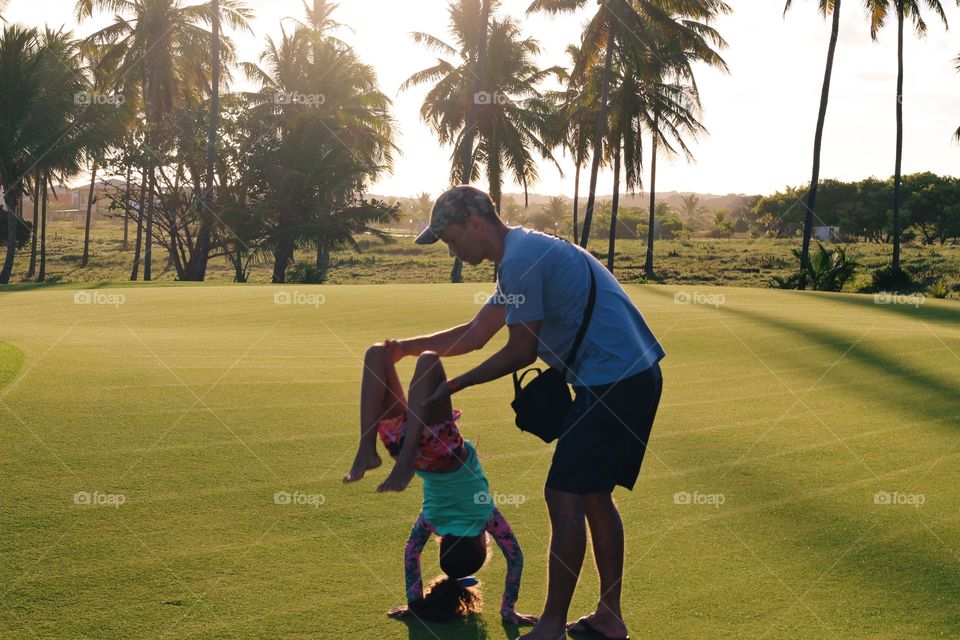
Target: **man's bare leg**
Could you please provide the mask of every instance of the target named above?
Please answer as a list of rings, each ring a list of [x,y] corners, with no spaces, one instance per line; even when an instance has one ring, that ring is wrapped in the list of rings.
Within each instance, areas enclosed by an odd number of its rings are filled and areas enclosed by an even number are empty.
[[[381,420],[405,414],[407,409],[402,386],[389,350],[380,343],[370,347],[365,354],[361,388],[360,417],[360,439],[357,453],[353,465],[342,481],[349,482],[360,480],[367,470],[380,466],[381,460],[376,450],[377,432],[378,425]]]
[[[624,540],[622,521],[611,494],[597,493],[585,495],[585,511],[590,530],[594,555],[600,580],[600,599],[596,611],[587,617],[592,628],[610,638],[624,638],[628,635],[626,626],[622,618],[620,603],[623,574]],[[577,631],[585,629],[574,623],[568,626],[568,630]]]
[[[550,552],[548,574],[548,593],[545,607],[538,623],[530,633],[521,636],[519,640],[555,640],[566,637],[566,621],[571,600],[577,584],[586,548],[585,502],[584,496],[546,488],[545,493],[551,524]]]

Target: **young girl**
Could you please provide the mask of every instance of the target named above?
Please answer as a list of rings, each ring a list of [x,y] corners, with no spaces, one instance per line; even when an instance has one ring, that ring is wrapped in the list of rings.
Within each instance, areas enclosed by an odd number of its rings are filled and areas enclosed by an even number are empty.
[[[521,549],[506,519],[494,506],[488,483],[472,443],[462,438],[457,423],[461,414],[451,406],[449,398],[438,407],[425,411],[418,408],[446,377],[436,353],[425,352],[418,359],[407,402],[395,368],[396,354],[386,345],[374,345],[366,353],[361,390],[361,431],[359,447],[354,463],[343,482],[352,482],[362,478],[366,471],[380,466],[381,460],[376,450],[377,434],[395,461],[403,455],[407,435],[416,439],[414,470],[423,481],[423,506],[407,542],[404,560],[408,606],[391,609],[387,615],[396,618],[411,616],[427,620],[446,620],[479,612],[482,600],[472,576],[487,560],[487,534],[492,535],[507,561],[506,581],[500,612],[504,622],[536,624],[536,617],[517,613],[514,608],[519,592],[523,561]],[[420,566],[421,551],[433,534],[440,536],[440,566],[445,575],[434,581],[424,594]]]

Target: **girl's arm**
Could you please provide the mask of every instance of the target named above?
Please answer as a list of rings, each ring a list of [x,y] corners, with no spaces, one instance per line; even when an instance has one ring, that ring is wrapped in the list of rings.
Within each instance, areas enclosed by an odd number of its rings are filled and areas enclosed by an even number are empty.
[[[521,548],[508,522],[498,509],[494,508],[493,512],[486,525],[486,529],[495,539],[506,560],[507,567],[504,592],[501,607],[501,616],[505,618],[516,617],[515,605],[519,595],[523,565],[523,556]]]
[[[421,512],[413,527],[406,545],[404,559],[406,586],[407,602],[413,602],[421,598],[423,589],[420,563],[421,551],[435,530],[426,520]]]

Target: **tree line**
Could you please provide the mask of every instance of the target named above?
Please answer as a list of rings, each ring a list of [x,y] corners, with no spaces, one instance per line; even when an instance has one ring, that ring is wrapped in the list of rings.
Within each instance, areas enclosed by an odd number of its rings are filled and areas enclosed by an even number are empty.
[[[251,263],[272,262],[274,282],[283,282],[297,252],[310,251],[319,271],[327,267],[331,250],[356,245],[356,234],[386,235],[377,230],[398,218],[398,206],[367,199],[370,183],[391,170],[398,150],[391,100],[379,89],[376,74],[339,35],[335,4],[322,0],[304,3],[301,15],[282,22],[280,39],[267,38],[258,63],[237,61],[233,41],[221,28],[249,31],[252,12],[238,0],[218,0],[188,5],[176,0],[76,0],[76,20],[89,20],[98,9],[114,13],[114,21],[81,40],[67,32],[5,24],[0,39],[0,180],[6,212],[6,252],[0,283],[9,282],[16,252],[30,247],[28,278],[45,279],[47,197],[49,190],[89,171],[82,267],[89,261],[91,207],[98,175],[124,176],[123,186],[109,192],[112,213],[124,219],[124,249],[132,244],[131,279],[151,280],[154,249],[160,249],[179,280],[204,280],[209,259],[229,260],[238,281],[245,281]],[[561,168],[556,155],[566,153],[574,160],[573,240],[585,247],[598,232],[608,240],[608,268],[612,269],[621,215],[627,215],[632,230],[634,212],[620,212],[621,191],[649,193],[645,229],[657,224],[657,159],[670,155],[692,159],[691,144],[707,133],[694,70],[706,66],[728,71],[720,52],[728,45],[712,24],[732,9],[720,0],[601,0],[566,52],[566,64],[539,67],[540,42],[524,33],[521,20],[502,14],[500,0],[452,0],[448,7],[450,39],[416,31],[412,38],[438,55],[436,64],[411,74],[401,88],[428,87],[419,115],[450,153],[449,185],[487,180],[485,186],[500,208],[505,179],[518,183],[525,194],[538,180],[541,161]],[[819,157],[839,25],[840,0],[821,0],[820,11],[834,18],[815,141],[813,178],[808,189],[788,192],[801,203],[802,265],[807,261],[811,228],[833,215],[822,206],[831,186],[819,180]],[[870,0],[867,5],[873,37],[893,13],[901,30],[908,19],[922,35],[927,29],[915,0]],[[889,235],[897,265],[903,229],[922,223],[904,220],[902,208],[911,196],[900,170],[901,135],[889,207],[880,205],[878,216],[890,209]],[[567,13],[585,8],[588,0],[532,0],[526,13]],[[598,224],[597,180],[602,166],[614,173],[608,219]],[[557,203],[532,215],[540,226],[558,228],[561,206]],[[755,224],[786,235],[796,216],[784,211],[785,220],[773,223],[758,215]],[[654,234],[646,233],[645,274],[654,276]],[[246,93],[226,90],[241,73],[259,88]],[[579,185],[582,170],[590,172],[586,203],[581,212]],[[715,220],[722,233],[732,232],[735,219]],[[902,123],[902,86],[898,86],[898,129]],[[32,217],[22,209],[25,195],[34,203]],[[945,21],[939,0],[926,4]],[[450,278],[459,282],[461,265],[456,262]],[[777,211],[774,195],[763,206]]]

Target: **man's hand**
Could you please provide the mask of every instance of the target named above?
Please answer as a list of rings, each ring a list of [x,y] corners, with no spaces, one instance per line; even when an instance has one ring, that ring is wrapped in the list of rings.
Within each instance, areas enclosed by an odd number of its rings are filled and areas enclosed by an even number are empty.
[[[540,619],[536,616],[514,612],[506,614],[502,614],[502,619],[505,624],[525,625],[527,624],[532,625],[536,625]]]
[[[383,344],[390,354],[393,363],[397,362],[404,357],[405,354],[399,340],[385,339]]]
[[[379,493],[392,491],[397,492],[403,491],[408,486],[414,475],[414,471],[412,467],[408,469],[397,463],[384,482],[378,486],[377,490]]]
[[[453,386],[446,380],[442,380],[432,394],[421,403],[421,408],[424,414],[430,415],[431,409],[438,403],[451,396],[453,392]]]

